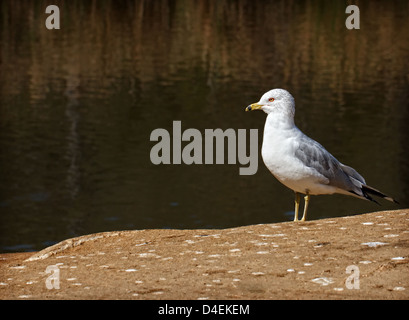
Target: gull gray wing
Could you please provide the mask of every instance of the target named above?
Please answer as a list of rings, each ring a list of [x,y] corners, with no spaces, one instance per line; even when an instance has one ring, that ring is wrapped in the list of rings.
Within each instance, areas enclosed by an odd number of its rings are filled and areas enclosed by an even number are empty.
[[[345,165],[341,163],[340,164],[340,165],[343,171],[351,178],[352,182],[357,182],[356,186],[357,185],[359,187],[366,184],[365,180],[356,170],[351,167]]]
[[[358,197],[372,201],[379,204],[379,203],[370,196],[373,195],[380,197],[393,202],[398,203],[396,200],[378,190],[367,185],[364,178],[354,169],[341,163],[325,149],[322,145],[315,141],[304,135],[299,141],[299,146],[295,152],[295,156],[307,166],[313,169],[326,178],[321,183],[333,186],[337,188],[341,191],[348,192]]]
[[[304,135],[299,141],[298,147],[295,151],[295,156],[307,166],[315,170],[327,179],[324,183],[338,188],[345,191],[351,192],[359,196],[362,196],[361,188],[365,181],[362,176],[357,173],[353,168],[346,166],[341,163],[333,156],[320,144],[314,140]]]

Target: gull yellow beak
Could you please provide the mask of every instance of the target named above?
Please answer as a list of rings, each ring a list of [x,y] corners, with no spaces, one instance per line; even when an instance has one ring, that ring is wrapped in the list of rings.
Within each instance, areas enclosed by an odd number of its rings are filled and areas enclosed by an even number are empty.
[[[263,106],[257,103],[254,103],[246,107],[245,111],[249,111],[261,109],[262,107]]]

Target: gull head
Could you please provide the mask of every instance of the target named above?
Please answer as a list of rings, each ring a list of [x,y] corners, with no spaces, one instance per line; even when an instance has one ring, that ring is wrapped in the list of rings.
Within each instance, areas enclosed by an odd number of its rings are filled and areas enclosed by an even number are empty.
[[[259,110],[263,110],[266,114],[275,113],[279,113],[284,114],[291,117],[294,117],[295,111],[295,102],[293,97],[287,90],[281,89],[272,89],[264,94],[261,98],[259,102],[250,105],[246,107],[245,111]]]

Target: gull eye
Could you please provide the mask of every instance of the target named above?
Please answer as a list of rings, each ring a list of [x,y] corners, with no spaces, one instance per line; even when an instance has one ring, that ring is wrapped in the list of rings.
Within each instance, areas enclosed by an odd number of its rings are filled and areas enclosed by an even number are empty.
[[[269,98],[268,101],[270,102],[272,102],[276,99],[272,98]]]

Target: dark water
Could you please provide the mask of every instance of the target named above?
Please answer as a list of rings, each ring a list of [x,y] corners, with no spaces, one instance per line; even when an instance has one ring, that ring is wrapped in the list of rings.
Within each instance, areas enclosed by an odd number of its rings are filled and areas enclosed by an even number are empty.
[[[157,128],[164,128],[171,132],[174,119],[182,121],[182,129],[258,129],[260,147],[265,116],[262,112],[244,113],[246,105],[257,101],[266,90],[279,87],[288,89],[296,99],[296,124],[307,134],[320,142],[341,161],[357,169],[371,185],[397,198],[400,206],[382,200],[382,208],[373,203],[340,195],[312,197],[308,218],[314,219],[409,207],[409,3],[405,1],[359,1],[361,30],[346,30],[345,1],[158,1],[2,1],[0,6],[0,252],[37,250],[69,237],[110,230],[157,228],[219,228],[291,220],[293,212],[293,192],[276,181],[264,166],[260,154],[257,174],[247,176],[239,175],[240,164],[188,165],[152,165],[149,152],[155,143],[150,141],[150,133]],[[61,15],[61,30],[45,29],[45,7],[49,4],[59,5]]]

